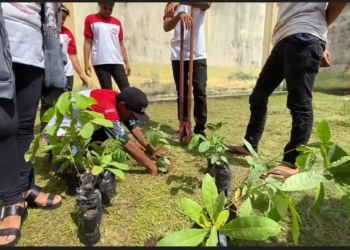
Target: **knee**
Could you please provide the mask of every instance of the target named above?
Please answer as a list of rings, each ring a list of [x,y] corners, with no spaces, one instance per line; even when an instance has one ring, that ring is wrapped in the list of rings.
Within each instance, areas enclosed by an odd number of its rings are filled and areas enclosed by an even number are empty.
[[[259,108],[267,108],[268,101],[268,97],[267,97],[263,94],[253,90],[252,94],[249,97],[249,101],[250,107],[254,109]]]

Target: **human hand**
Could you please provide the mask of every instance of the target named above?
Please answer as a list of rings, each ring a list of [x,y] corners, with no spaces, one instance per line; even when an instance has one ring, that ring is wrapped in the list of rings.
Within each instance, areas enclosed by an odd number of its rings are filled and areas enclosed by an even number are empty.
[[[85,65],[85,69],[84,70],[86,75],[90,77],[91,77],[91,72],[92,72],[90,63],[86,64]]]
[[[168,151],[164,149],[162,150],[163,149],[156,151],[153,155],[153,157],[157,158],[161,158],[160,157],[167,154],[168,152]]]
[[[193,20],[190,14],[189,14],[185,12],[180,12],[178,15],[182,24],[186,30],[190,30],[188,29],[192,28],[193,24]]]
[[[326,50],[325,50],[323,54],[323,58],[322,56],[320,67],[328,67],[332,66],[330,64],[330,52]]]
[[[179,3],[180,2],[171,2],[170,4],[166,6],[164,13],[166,17],[173,17],[177,7],[178,7]]]
[[[83,74],[82,74],[80,75],[79,76],[82,81],[83,85],[83,87],[88,87],[89,84],[88,81],[87,77]]]
[[[129,77],[131,74],[131,69],[129,65],[127,64],[125,67],[127,77]]]

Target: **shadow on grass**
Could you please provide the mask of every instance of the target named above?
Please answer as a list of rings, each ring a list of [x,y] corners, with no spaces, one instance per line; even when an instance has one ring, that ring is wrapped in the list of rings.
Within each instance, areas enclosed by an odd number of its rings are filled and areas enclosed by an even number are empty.
[[[171,185],[175,187],[171,187],[170,192],[171,195],[177,195],[180,190],[184,192],[189,194],[193,194],[195,189],[197,189],[201,187],[201,180],[196,177],[182,175],[176,176],[178,175],[170,175],[167,179],[167,185]]]
[[[65,181],[60,178],[56,175],[54,173],[51,168],[51,164],[48,159],[47,155],[44,154],[40,157],[36,157],[36,161],[35,159],[36,164],[34,170],[35,168],[35,175],[44,180],[48,182],[46,184],[43,188],[43,192],[51,193],[56,194],[60,194],[64,192],[66,188],[66,184]]]
[[[160,127],[161,131],[162,131],[167,134],[171,136],[178,131],[174,129],[174,128],[165,123],[162,123],[161,128]],[[146,131],[151,130],[151,127],[156,128],[159,124],[158,122],[151,120],[150,120],[145,124],[141,124],[140,127],[144,129]]]

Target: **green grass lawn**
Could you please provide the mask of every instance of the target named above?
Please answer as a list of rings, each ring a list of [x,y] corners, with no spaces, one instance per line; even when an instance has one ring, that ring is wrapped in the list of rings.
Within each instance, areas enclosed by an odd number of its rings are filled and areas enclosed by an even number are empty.
[[[154,235],[158,236],[168,234],[174,231],[189,227],[192,223],[183,215],[180,205],[181,198],[187,197],[197,201],[202,205],[201,194],[201,182],[206,165],[205,159],[187,152],[174,142],[175,147],[172,153],[176,161],[166,176],[155,178],[150,175],[141,167],[133,164],[124,181],[118,181],[117,194],[113,201],[113,206],[105,210],[101,227],[102,240],[98,245],[107,246],[141,246],[147,238]],[[45,191],[62,194],[63,206],[56,211],[29,210],[29,219],[23,225],[21,246],[79,246],[79,241],[76,236],[76,227],[71,217],[75,203],[74,197],[64,195],[64,183],[53,175],[48,160],[39,155],[36,165],[36,179],[38,184],[43,186]],[[302,219],[300,238],[300,246],[327,246],[350,245],[350,230],[345,210],[339,199],[337,191],[334,187],[327,185],[326,190],[326,198],[318,215],[309,210],[314,201],[315,191],[297,193],[292,196]],[[208,100],[209,123],[227,122],[221,132],[229,143],[241,144],[249,117],[248,97],[233,97],[225,100]],[[261,142],[259,150],[260,155],[263,159],[268,160],[282,153],[290,135],[291,118],[287,108],[285,94],[271,97],[269,107],[269,114],[264,135]],[[315,94],[314,102],[315,114],[315,124],[326,118],[330,124],[334,141],[347,150],[350,150],[349,142],[350,116],[345,108],[341,97],[319,94]],[[150,124],[165,123],[163,130],[170,135],[177,129],[176,112],[175,102],[153,103],[147,110],[152,120]],[[266,242],[238,242],[243,245],[293,245],[290,230],[290,220],[286,219],[281,222],[283,228],[280,234]],[[240,183],[246,176],[248,170],[244,158],[228,156],[232,168],[234,183]],[[315,138],[313,134],[311,141]]]

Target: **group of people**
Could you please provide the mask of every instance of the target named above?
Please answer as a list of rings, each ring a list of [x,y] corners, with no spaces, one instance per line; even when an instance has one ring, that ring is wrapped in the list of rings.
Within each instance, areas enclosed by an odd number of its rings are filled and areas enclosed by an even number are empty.
[[[84,71],[79,63],[74,37],[71,31],[63,25],[70,12],[60,3],[48,3],[1,3],[0,12],[0,62],[0,187],[0,197],[2,204],[0,216],[0,246],[17,244],[21,236],[21,226],[28,215],[27,206],[34,205],[42,209],[52,210],[61,207],[61,196],[42,192],[40,187],[35,184],[34,167],[32,163],[25,161],[24,155],[34,137],[34,126],[37,109],[41,99],[41,117],[48,110],[64,91],[73,89],[73,68],[77,73],[84,86],[88,86],[87,76],[91,76],[93,67],[102,89],[84,90],[79,93],[96,98],[97,103],[89,108],[103,114],[105,118],[113,122],[113,128],[102,128],[95,131],[92,140],[104,140],[118,135],[124,138],[123,148],[138,162],[149,169],[153,176],[159,175],[156,165],[147,154],[159,157],[164,152],[154,150],[145,139],[141,129],[137,126],[138,122],[147,122],[148,118],[145,111],[148,105],[147,97],[139,88],[131,87],[127,77],[132,73],[123,41],[124,37],[122,23],[111,15],[114,7],[114,2],[99,2],[99,12],[86,17],[84,31]],[[277,20],[272,39],[274,47],[261,72],[249,100],[251,114],[245,137],[256,151],[263,132],[266,119],[268,98],[285,78],[287,86],[287,105],[293,118],[290,141],[284,149],[285,154],[281,164],[262,175],[286,178],[299,171],[292,167],[298,154],[295,148],[308,142],[313,124],[312,93],[315,78],[321,65],[329,66],[329,53],[325,52],[328,28],[340,14],[346,3],[279,3]],[[174,30],[174,36],[171,42],[171,57],[174,80],[178,92],[180,79],[180,27],[184,24],[184,49],[185,67],[184,82],[188,82],[190,35],[189,29],[194,29],[195,37],[193,71],[194,116],[195,120],[194,133],[204,135],[207,118],[206,90],[207,80],[207,67],[204,28],[205,12],[212,6],[209,2],[191,3],[179,3],[171,2],[166,5],[163,19],[164,23],[163,27],[166,32]],[[230,146],[228,151],[234,154],[249,155],[250,153],[245,146]],[[131,132],[138,142],[129,139],[121,123]],[[119,92],[112,89],[112,76],[118,86]],[[41,122],[41,130],[55,122],[53,118],[48,124]],[[191,18],[191,8],[195,8],[195,23]],[[71,123],[66,117],[62,124]],[[179,137],[177,132],[172,138]],[[187,96],[188,88],[183,95]],[[183,107],[187,107],[187,99]],[[63,129],[57,133],[64,133]]]

